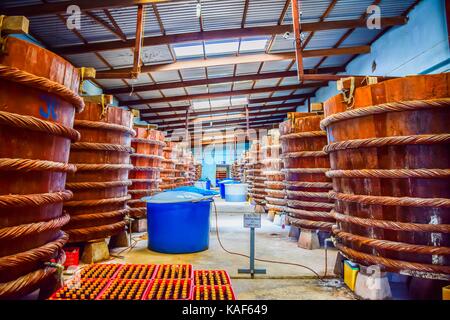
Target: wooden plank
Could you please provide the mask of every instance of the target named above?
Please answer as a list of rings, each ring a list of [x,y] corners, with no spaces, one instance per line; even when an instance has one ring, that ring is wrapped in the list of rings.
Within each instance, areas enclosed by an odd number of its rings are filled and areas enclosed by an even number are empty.
[[[282,34],[292,31],[292,25],[281,25],[277,26],[270,26],[208,31],[180,34],[145,37],[143,46],[151,46],[189,42],[217,40],[224,39],[250,37]],[[124,41],[117,40],[81,45],[70,45],[62,47],[53,48],[53,51],[60,55],[83,54],[81,53],[96,52],[125,49],[134,47],[134,39]],[[302,32],[309,32],[338,29],[361,28],[366,27],[366,19],[357,19],[355,20],[328,21],[307,23],[302,23]],[[381,21],[383,27],[402,25],[408,21],[405,17],[392,17],[390,18],[382,18]]]
[[[28,34],[29,32],[29,21],[26,17],[22,16],[5,16],[1,22],[2,22],[0,26],[1,28],[1,34]]]
[[[141,71],[141,55],[142,43],[144,23],[144,8],[143,4],[138,6],[137,17],[136,31],[135,42],[133,62],[132,77],[132,78],[136,79],[139,75]]]
[[[298,81],[303,81],[304,70],[303,63],[303,58],[301,42],[300,19],[298,0],[292,0],[291,3],[292,12],[293,26],[294,35],[295,49],[297,67],[298,77]]]

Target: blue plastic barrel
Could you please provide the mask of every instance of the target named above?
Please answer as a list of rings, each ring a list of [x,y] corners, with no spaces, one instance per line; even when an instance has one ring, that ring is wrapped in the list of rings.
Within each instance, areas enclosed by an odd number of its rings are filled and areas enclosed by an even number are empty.
[[[222,199],[225,199],[225,185],[223,185],[227,183],[231,183],[234,181],[230,179],[225,179],[219,182],[219,186],[220,194]]]
[[[157,252],[174,254],[179,253],[192,253],[207,250],[209,246],[210,212],[211,196],[207,197],[201,194],[181,191],[167,191],[151,197],[145,197],[141,199],[147,203],[148,244],[149,249]]]

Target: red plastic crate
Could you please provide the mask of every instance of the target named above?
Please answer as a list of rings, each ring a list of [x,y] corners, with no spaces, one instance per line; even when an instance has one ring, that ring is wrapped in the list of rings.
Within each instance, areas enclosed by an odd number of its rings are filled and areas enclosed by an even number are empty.
[[[143,300],[144,296],[152,282],[152,280],[138,279],[140,280],[134,279],[112,279],[108,284],[99,294],[95,300]],[[131,284],[137,283],[141,284],[140,288],[142,289],[140,297],[133,297],[129,298],[126,296],[120,297],[120,293],[126,294],[126,290],[123,288],[120,290],[116,297],[113,298],[111,294],[115,286],[123,284],[124,283]]]
[[[82,268],[80,274],[81,278],[85,279],[86,278],[96,279],[99,278],[111,279],[115,278],[119,270],[122,266],[122,264],[92,264]],[[94,271],[97,270],[97,272]]]
[[[123,264],[120,268],[115,275],[116,280],[117,279],[128,279],[143,280],[147,280],[154,279],[158,270],[159,265],[153,264]],[[140,267],[146,270],[146,274],[142,279],[138,276],[134,276],[130,275],[126,276],[125,272],[131,269],[135,269]]]
[[[193,294],[193,281],[190,279],[155,279],[152,283],[148,288],[144,295],[144,299],[142,300],[192,300]],[[165,289],[162,293],[162,296],[158,299],[158,292],[160,287],[163,282],[166,286],[171,282],[169,281],[173,281],[172,288],[172,293],[173,293],[176,285],[180,282],[180,287],[179,296],[176,298],[171,297],[167,298],[165,297],[166,291]],[[183,285],[187,282],[187,286],[186,297],[184,298],[181,297]]]
[[[209,276],[212,272],[215,280],[215,275],[213,274],[219,273],[221,281],[220,285],[227,285],[231,285],[231,282],[229,274],[224,270],[195,270],[194,273],[194,286],[207,285],[219,285],[219,284],[214,281],[214,283],[211,283],[209,277]],[[202,278],[202,273],[205,273],[207,278],[207,283],[203,283]]]
[[[217,286],[219,285],[212,286],[206,285],[208,286],[194,286],[193,295],[193,300],[220,300],[224,301],[227,300],[227,301],[236,300],[235,294],[233,289],[231,285],[227,285]],[[198,296],[199,291],[201,294],[204,292],[205,288],[208,289],[208,299],[205,299],[205,297]],[[213,298],[211,294],[213,287],[215,291],[215,299],[213,299]],[[231,294],[231,298],[228,298],[227,291],[227,286],[229,289]],[[219,288],[221,288],[223,293],[223,299],[220,298],[220,293]]]
[[[54,293],[48,300],[95,300],[98,296],[109,283],[109,279],[81,279],[78,281],[72,279],[65,285]],[[97,290],[91,291],[93,292],[88,292],[89,288],[89,285],[95,282],[99,283],[98,284]],[[77,295],[76,297],[71,297],[71,294],[66,295],[65,293],[70,292],[68,291],[72,289],[76,290],[73,294]],[[84,298],[80,296],[79,297],[77,293],[86,295]],[[58,298],[58,294],[62,296]]]
[[[79,248],[77,247],[68,247],[63,249],[65,253],[66,257],[66,259],[64,263],[64,267],[66,268],[70,266],[78,266],[79,264]]]
[[[180,279],[178,278],[185,279],[191,279],[193,280],[194,273],[193,272],[193,268],[191,264],[163,264],[159,265],[158,270],[155,274],[155,279]],[[171,276],[171,273],[170,268],[173,267],[182,267],[183,269],[183,273],[181,277],[180,278],[176,272],[174,276]],[[169,272],[167,276],[165,276],[167,268],[169,269]],[[187,268],[187,272],[186,273],[185,268]],[[187,274],[188,276],[185,275]]]

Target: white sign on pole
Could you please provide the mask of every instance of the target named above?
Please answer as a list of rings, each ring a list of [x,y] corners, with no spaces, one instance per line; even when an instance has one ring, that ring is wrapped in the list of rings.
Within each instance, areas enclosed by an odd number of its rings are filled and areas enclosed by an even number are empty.
[[[244,221],[243,219],[244,224],[244,228],[261,228],[261,215],[259,214],[244,214]]]

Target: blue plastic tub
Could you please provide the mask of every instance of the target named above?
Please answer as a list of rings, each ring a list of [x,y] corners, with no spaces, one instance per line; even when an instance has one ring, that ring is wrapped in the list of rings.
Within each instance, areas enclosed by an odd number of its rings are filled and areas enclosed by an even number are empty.
[[[207,250],[209,246],[210,212],[211,196],[206,197],[202,194],[180,191],[167,191],[151,197],[142,198],[147,204],[148,244],[149,249],[157,252],[174,254],[181,253],[192,253]]]
[[[219,192],[212,190],[208,190],[203,188],[199,188],[195,186],[182,186],[184,187],[180,187],[170,190],[173,191],[182,191],[186,192],[197,193],[203,196],[212,197],[219,194]]]
[[[226,183],[225,186],[225,200],[228,202],[247,202],[248,186],[247,184],[243,184],[239,182],[235,182],[231,183]]]
[[[225,199],[225,184],[228,183],[233,183],[234,181],[230,179],[225,179],[227,180],[223,180],[219,182],[219,186],[220,194],[222,199]]]

